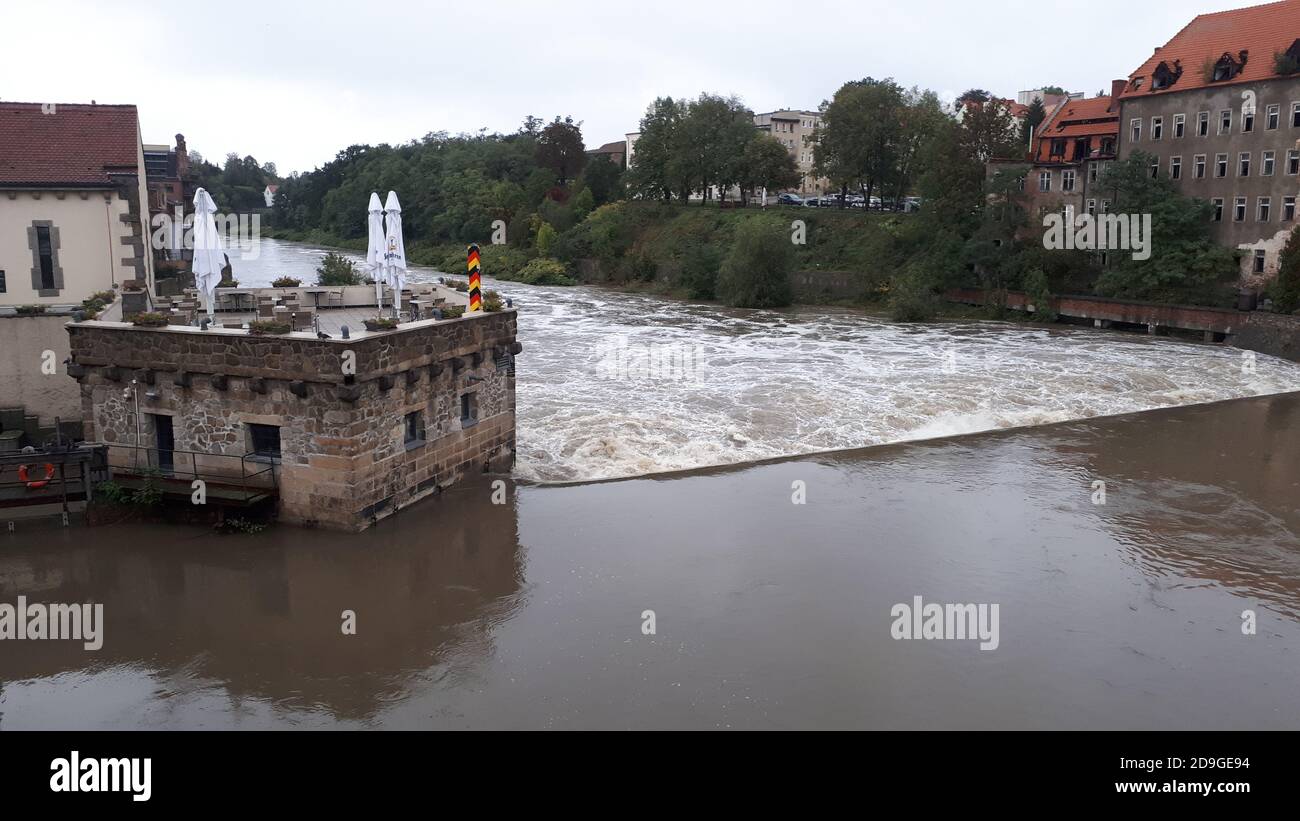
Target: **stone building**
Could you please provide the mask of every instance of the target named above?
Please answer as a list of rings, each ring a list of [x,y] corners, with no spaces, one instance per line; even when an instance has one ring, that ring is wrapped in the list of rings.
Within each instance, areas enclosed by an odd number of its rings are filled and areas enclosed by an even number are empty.
[[[820,194],[831,191],[828,179],[817,177],[814,171],[814,152],[817,131],[821,123],[821,112],[806,110],[778,110],[753,115],[756,128],[768,133],[787,147],[795,161],[801,176],[798,192],[802,195]]]
[[[143,154],[136,108],[132,105],[85,105],[0,102],[0,305],[76,306],[95,292],[112,289],[128,279],[153,283],[152,256],[148,248],[148,204]]]
[[[1131,74],[1120,96],[1120,158],[1127,158],[1140,151],[1153,156],[1150,173],[1169,176],[1184,194],[1209,201],[1214,205],[1213,234],[1219,241],[1242,252],[1242,276],[1248,283],[1258,285],[1277,272],[1278,256],[1296,222],[1296,204],[1300,189],[1300,0],[1286,1],[1197,16]]]
[[[463,474],[508,468],[514,461],[516,316],[515,310],[401,324],[397,330],[323,339],[307,333],[260,337],[240,329],[143,328],[124,323],[94,321],[69,324],[72,362],[67,372],[79,382],[86,439],[110,444],[113,463],[125,466],[145,448],[150,464],[179,479],[202,475],[213,489],[242,480],[247,472],[272,467],[281,520],[356,531],[450,484]]]

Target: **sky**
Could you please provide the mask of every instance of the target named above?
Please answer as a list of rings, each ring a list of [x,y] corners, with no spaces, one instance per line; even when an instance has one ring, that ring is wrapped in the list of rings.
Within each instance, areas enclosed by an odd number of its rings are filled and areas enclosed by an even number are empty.
[[[588,147],[623,139],[656,96],[693,97],[702,92],[735,94],[756,111],[815,108],[846,81],[870,76],[934,90],[947,100],[974,86],[1011,98],[1019,91],[1054,84],[1092,96],[1137,67],[1196,14],[1250,5],[1250,0],[1092,0],[1086,4],[1059,1],[849,0],[712,0],[632,2],[469,0],[454,3],[417,0],[285,2],[278,0],[173,3],[0,0],[0,18],[9,34],[0,55],[0,101],[132,103],[138,107],[144,143],[169,143],[182,132],[191,150],[219,163],[229,151],[275,163],[281,175],[312,170],[351,144],[403,143],[431,132],[515,131],[529,114],[549,120],[566,114],[581,122]]]

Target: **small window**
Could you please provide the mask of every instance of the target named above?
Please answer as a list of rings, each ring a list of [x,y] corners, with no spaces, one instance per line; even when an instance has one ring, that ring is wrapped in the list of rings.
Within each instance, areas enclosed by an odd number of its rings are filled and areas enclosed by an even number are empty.
[[[1289,222],[1295,220],[1296,210],[1296,196],[1288,196],[1284,198],[1284,207],[1282,220]]]
[[[1254,253],[1253,267],[1254,273],[1260,274],[1264,273],[1266,256],[1264,250],[1256,250]]]
[[[1231,133],[1232,117],[1232,111],[1230,110],[1222,110],[1220,114],[1220,124],[1218,133],[1222,135]]]
[[[405,428],[404,441],[408,449],[424,445],[426,432],[423,411],[416,410],[405,414]]]
[[[1260,197],[1257,201],[1257,222],[1269,222],[1271,218],[1271,197]]]
[[[1150,178],[1155,179],[1159,178],[1160,167],[1160,163],[1158,158],[1154,158],[1150,166]]]
[[[1278,129],[1280,122],[1280,104],[1270,104],[1266,110],[1266,130],[1274,130]]]
[[[50,229],[48,226],[38,226],[36,229],[39,263],[40,290],[55,290],[53,253]]]
[[[1206,155],[1195,155],[1194,162],[1194,179],[1204,179],[1206,175],[1207,160]]]
[[[1075,185],[1076,172],[1072,170],[1063,170],[1062,175],[1062,191],[1069,192],[1073,192]]]
[[[477,423],[478,419],[478,406],[476,393],[469,392],[461,394],[461,422],[463,428]]]
[[[1261,157],[1261,176],[1271,176],[1274,174],[1275,162],[1275,151],[1263,151]]]
[[[1131,119],[1131,142],[1139,142],[1141,138],[1142,119],[1138,118]]]
[[[1239,164],[1238,177],[1249,177],[1250,175],[1251,154],[1248,152],[1241,152],[1239,155]]]
[[[1221,154],[1216,154],[1216,162],[1215,177],[1221,178],[1226,176],[1227,166],[1227,154]]]
[[[1300,150],[1294,149],[1288,151],[1287,160],[1287,169],[1286,173],[1289,175],[1295,175],[1300,174]]]
[[[1096,213],[1097,200],[1093,199],[1088,199],[1086,205],[1086,209],[1088,214],[1092,215]]]
[[[1233,222],[1242,222],[1246,219],[1247,203],[1247,197],[1236,197],[1234,201],[1234,209]]]
[[[1254,121],[1255,117],[1253,110],[1244,109],[1242,113],[1242,133],[1249,133],[1253,132]]]
[[[1163,117],[1156,116],[1151,118],[1151,139],[1155,141],[1162,139],[1163,129]]]
[[[1115,153],[1115,138],[1109,137],[1103,137],[1101,141],[1101,154],[1106,155],[1111,155]]]
[[[1224,206],[1224,200],[1221,198],[1216,198],[1211,200],[1213,207],[1212,218],[1212,222],[1222,222]]]
[[[1293,102],[1292,107],[1292,122],[1291,124],[1293,128],[1300,127],[1300,102]]]
[[[249,432],[251,453],[259,457],[278,459],[281,455],[281,449],[280,426],[248,423],[247,427]]]
[[[1039,185],[1039,192],[1051,192],[1051,172],[1047,171],[1042,172],[1040,172]]]
[[[1206,111],[1198,113],[1197,130],[1197,136],[1202,137],[1208,136],[1208,127],[1210,115],[1210,112]]]
[[[1101,207],[1102,213],[1109,213],[1111,205],[1111,200],[1102,200]]]
[[[1170,158],[1170,179],[1177,180],[1181,178],[1181,157],[1175,157]]]
[[[1186,114],[1178,114],[1173,116],[1173,134],[1174,138],[1179,139],[1183,138],[1185,133],[1185,124]]]
[[[0,293],[5,293],[7,290],[5,274],[4,270],[0,270]]]

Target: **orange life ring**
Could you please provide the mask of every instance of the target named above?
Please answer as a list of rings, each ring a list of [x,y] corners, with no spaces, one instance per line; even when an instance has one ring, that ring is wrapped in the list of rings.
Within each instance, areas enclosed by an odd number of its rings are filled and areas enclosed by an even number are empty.
[[[55,466],[50,463],[44,463],[45,476],[44,480],[29,480],[29,465],[25,464],[20,466],[18,469],[19,480],[25,483],[28,489],[39,489],[47,486],[54,476],[55,472]]]

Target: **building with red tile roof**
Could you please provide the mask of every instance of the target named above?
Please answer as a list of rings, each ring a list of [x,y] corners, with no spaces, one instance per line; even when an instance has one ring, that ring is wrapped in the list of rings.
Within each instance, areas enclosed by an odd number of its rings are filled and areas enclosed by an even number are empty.
[[[95,292],[120,286],[126,280],[152,281],[153,270],[149,239],[145,166],[136,108],[132,105],[56,104],[0,102],[0,305],[76,305]]]

